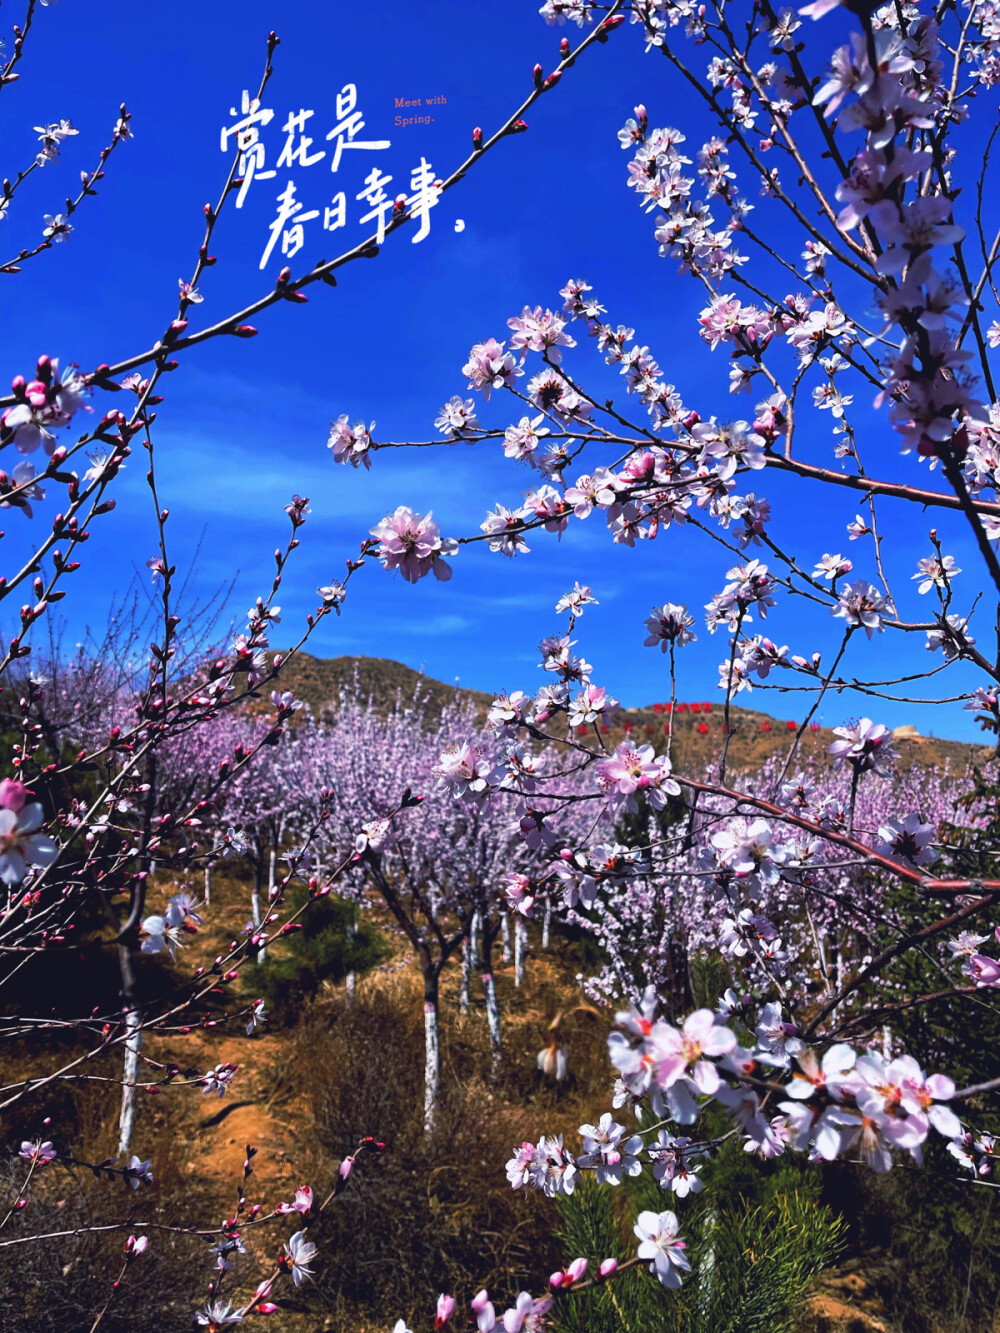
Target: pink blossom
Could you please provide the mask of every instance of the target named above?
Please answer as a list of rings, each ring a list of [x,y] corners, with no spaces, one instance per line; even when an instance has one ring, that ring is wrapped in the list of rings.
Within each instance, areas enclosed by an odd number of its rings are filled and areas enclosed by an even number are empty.
[[[60,851],[51,838],[37,832],[43,821],[43,812],[41,803],[24,804],[24,790],[20,783],[11,783],[4,803],[0,809],[0,878],[7,885],[17,884],[25,878],[29,867],[47,867],[56,860]]]
[[[292,1204],[279,1203],[275,1211],[280,1214],[295,1212],[305,1215],[311,1211],[313,1203],[313,1190],[307,1185],[301,1185],[297,1190]]]
[[[465,741],[461,741],[441,754],[439,763],[432,771],[454,796],[479,798],[487,795],[497,776],[494,762],[480,748]]]
[[[522,363],[528,350],[547,354],[550,360],[555,363],[561,362],[561,346],[575,346],[575,340],[565,332],[565,321],[561,316],[539,306],[532,309],[525,306],[520,317],[511,317],[507,322],[512,331],[511,346],[522,351]]]
[[[665,1089],[671,1087],[679,1079],[690,1075],[699,1091],[710,1095],[718,1089],[720,1080],[711,1058],[724,1055],[733,1050],[737,1044],[735,1034],[724,1025],[716,1023],[712,1010],[702,1009],[689,1014],[680,1030],[662,1022],[655,1024],[648,1039],[648,1048],[655,1062],[655,1076],[658,1085]]]
[[[640,1241],[637,1253],[639,1258],[652,1260],[650,1269],[663,1285],[669,1288],[678,1288],[682,1282],[682,1273],[690,1269],[691,1265],[685,1253],[685,1243],[678,1238],[678,1221],[674,1212],[666,1211],[657,1214],[649,1210],[640,1212],[633,1230]]]
[[[974,953],[969,958],[964,970],[973,980],[977,987],[983,988],[1000,986],[1000,963],[988,956]]]
[[[286,1243],[285,1258],[286,1265],[290,1272],[296,1287],[300,1286],[305,1278],[312,1280],[313,1272],[308,1266],[313,1259],[317,1252],[317,1246],[306,1240],[304,1231],[300,1230],[292,1234]]]
[[[244,1313],[240,1310],[233,1310],[230,1303],[220,1300],[214,1300],[208,1302],[204,1310],[197,1311],[194,1316],[195,1325],[208,1329],[208,1333],[215,1333],[224,1328],[244,1323]]]
[[[522,417],[517,426],[510,426],[505,429],[504,446],[504,455],[535,466],[534,457],[542,438],[550,433],[548,428],[541,426],[545,416],[539,415],[532,419],[526,416]]]
[[[826,1051],[820,1064],[814,1052],[809,1048],[796,1056],[802,1072],[795,1073],[788,1087],[789,1096],[806,1101],[818,1089],[826,1090],[833,1096],[839,1098],[852,1091],[857,1081],[853,1071],[856,1060],[856,1053],[850,1046],[840,1043],[832,1046]]]
[[[932,845],[935,837],[934,825],[921,823],[919,815],[911,812],[904,820],[892,819],[879,828],[876,850],[916,865],[927,865],[937,859],[938,854]]]
[[[35,379],[14,389],[20,401],[0,413],[0,440],[10,437],[22,453],[34,452],[41,443],[49,455],[55,450],[54,430],[67,425],[82,406],[89,391],[75,366],[60,374],[58,359],[43,357],[38,361]],[[61,239],[61,233],[72,228],[58,228],[52,219],[52,234]]]
[[[492,338],[483,343],[477,344],[471,350],[469,360],[461,371],[468,379],[468,387],[482,391],[487,401],[493,388],[511,387],[516,377],[524,372],[518,369],[514,356],[503,351],[503,345]]]
[[[498,502],[495,507],[495,511],[488,514],[480,529],[487,535],[489,550],[511,557],[519,553],[527,553],[530,549],[525,539],[523,531],[525,519],[531,517],[531,512],[526,507],[518,510],[510,510]]]
[[[581,586],[577,580],[572,590],[561,597],[556,604],[555,609],[557,613],[568,609],[575,618],[582,613],[584,607],[589,604],[597,605],[598,601],[592,594],[590,586]]]
[[[372,442],[371,431],[375,429],[373,421],[367,429],[361,421],[353,427],[349,426],[347,414],[343,414],[332,424],[328,446],[333,452],[335,461],[342,464],[350,463],[355,469],[361,462],[367,470],[371,468],[370,450]]]
[[[414,582],[432,571],[437,579],[445,581],[451,578],[451,568],[441,557],[455,555],[459,546],[453,539],[441,539],[439,529],[430,512],[426,516],[415,513],[405,506],[400,506],[369,531],[379,543],[379,558],[386,570],[399,569],[407,581]]]
[[[434,424],[448,437],[452,439],[463,438],[479,426],[475,411],[475,405],[472,399],[463,400],[455,394],[442,408]]]
[[[598,719],[613,717],[620,709],[621,705],[607,693],[605,689],[589,683],[576,696],[569,708],[568,721],[571,727],[594,724]]]
[[[688,629],[694,622],[694,617],[688,613],[686,605],[667,603],[659,607],[654,606],[645,623],[650,635],[644,640],[644,646],[654,646],[658,644],[663,652],[667,652],[671,644],[681,647],[696,640],[697,636]]]
[[[506,1311],[501,1319],[506,1333],[542,1333],[548,1323],[545,1316],[552,1305],[551,1298],[533,1298],[528,1292],[521,1292],[517,1298],[515,1307]]]
[[[476,1318],[478,1333],[491,1333],[497,1324],[494,1306],[490,1303],[487,1290],[483,1288],[475,1295],[470,1304]]]
[[[863,627],[869,640],[875,631],[884,632],[883,616],[887,609],[886,598],[869,582],[860,578],[839,592],[837,606],[831,610],[834,616],[844,618],[850,626]]]
[[[648,745],[637,747],[627,740],[619,743],[609,758],[598,761],[596,771],[599,786],[608,795],[610,806],[614,813],[637,808],[636,793],[643,790],[654,809],[666,805],[667,795],[679,795],[680,787],[670,776],[670,760],[664,755],[656,756],[652,746]]]
[[[891,733],[885,725],[873,723],[870,718],[862,718],[856,724],[835,728],[833,733],[839,738],[828,747],[837,768],[846,762],[859,772],[871,771],[884,776],[889,770],[889,766],[898,757],[891,744]]]
[[[456,1306],[456,1300],[451,1296],[443,1293],[438,1296],[435,1324],[435,1330],[441,1330],[454,1311]]]
[[[56,1158],[57,1153],[51,1141],[22,1141],[19,1154],[20,1157],[41,1167],[45,1165]]]

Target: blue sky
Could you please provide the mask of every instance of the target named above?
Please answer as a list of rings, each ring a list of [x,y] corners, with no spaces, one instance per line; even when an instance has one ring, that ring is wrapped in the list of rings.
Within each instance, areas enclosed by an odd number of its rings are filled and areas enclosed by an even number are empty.
[[[170,508],[171,560],[184,570],[201,547],[190,584],[202,597],[237,578],[230,610],[236,618],[270,582],[274,550],[288,531],[283,506],[293,490],[311,497],[312,513],[280,597],[289,638],[315,604],[314,587],[338,575],[369,527],[398,504],[434,511],[446,536],[473,532],[496,498],[513,506],[533,480],[492,445],[378,454],[371,473],[337,468],[326,448],[330,422],[341,413],[376,424],[376,439],[430,439],[439,406],[454,393],[468,394],[460,371],[472,343],[507,334],[506,320],[525,304],[556,305],[567,278],[585,277],[616,322],[632,325],[691,404],[722,417],[750,414],[755,397],[729,398],[727,358],[700,345],[694,322],[704,296],[656,253],[651,220],[634,205],[616,132],[637,101],[646,102],[653,125],[677,124],[700,144],[711,128],[660,58],[645,55],[634,31],[624,30],[589,56],[529,113],[530,131],[500,144],[431,214],[431,236],[416,245],[404,229],[377,259],[343,269],[337,289],[313,287],[308,306],[283,305],[263,314],[256,340],[218,339],[189,354],[166,382],[155,433],[161,498]],[[37,239],[43,213],[56,211],[94,160],[125,101],[136,137],[116,153],[97,197],[81,208],[72,237],[9,282],[4,361],[10,374],[28,372],[40,351],[88,367],[150,347],[176,311],[177,280],[191,271],[202,231],[202,204],[216,197],[227,167],[218,139],[243,89],[257,87],[269,28],[282,38],[265,104],[276,112],[263,137],[273,167],[288,112],[313,109],[314,151],[335,122],[336,93],[354,81],[367,137],[391,140],[386,151],[345,153],[336,184],[349,194],[351,225],[332,235],[309,222],[295,273],[368,234],[352,196],[375,163],[403,190],[422,155],[444,176],[465,156],[475,124],[489,133],[528,93],[533,63],[555,66],[560,36],[578,31],[545,27],[534,0],[505,0],[501,13],[460,0],[378,5],[174,3],[123,11],[105,0],[63,0],[58,8],[39,9],[17,83],[0,98],[8,176],[35,155],[33,126],[68,116],[81,133],[24,187],[0,231],[6,259]],[[477,547],[458,556],[452,583],[408,585],[374,567],[363,571],[340,620],[327,619],[309,651],[392,657],[481,690],[538,688],[537,641],[558,628],[554,602],[578,578],[600,599],[579,625],[578,646],[603,684],[629,705],[666,696],[663,658],[641,646],[650,605],[673,599],[701,611],[732,561],[705,539],[675,531],[633,550],[616,548],[593,516],[557,541],[538,533],[529,556],[510,562]],[[253,186],[245,205],[220,224],[192,326],[212,322],[265,291],[284,259],[257,271],[278,192],[291,174],[304,205],[322,211],[334,191],[326,159]],[[94,529],[86,570],[67,599],[67,643],[103,626],[110,602],[136,577],[145,589],[155,536],[141,460],[134,457],[120,480],[117,513]],[[870,550],[846,541],[856,499],[767,475],[776,526],[804,564],[837,549],[855,558],[856,574],[874,575]],[[762,628],[793,652],[836,651],[841,623],[785,600]],[[681,661],[680,697],[714,700],[726,641],[702,628]],[[884,512],[890,573],[902,588],[928,548],[927,522]],[[971,718],[956,705],[930,708],[875,702],[873,717],[943,735],[973,737]],[[901,458],[879,417],[864,409],[873,434],[871,471],[898,479],[929,480],[913,458]],[[892,675],[900,668],[899,641],[888,634],[852,645],[849,673]],[[570,363],[594,392],[625,402],[623,385],[591,347],[581,346]],[[969,573],[961,591],[971,600],[978,563],[965,530],[955,521],[939,521],[947,549]],[[755,692],[740,700],[787,718],[802,716],[802,696]],[[434,123],[398,128],[396,98],[447,100],[406,114],[433,115]],[[866,710],[847,698],[826,700],[821,717],[830,726]],[[12,512],[6,524],[8,546],[21,550],[30,525]],[[492,402],[480,412],[484,424],[507,425],[513,414]],[[830,458],[827,418],[820,419],[816,457]],[[966,671],[948,693],[977,683]]]

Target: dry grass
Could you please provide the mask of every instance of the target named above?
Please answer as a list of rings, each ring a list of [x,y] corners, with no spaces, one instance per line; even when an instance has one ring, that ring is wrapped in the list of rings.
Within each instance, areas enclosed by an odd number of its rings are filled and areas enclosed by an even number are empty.
[[[418,968],[398,934],[390,933],[391,957],[360,981],[355,1002],[328,983],[291,1029],[246,1038],[239,1023],[148,1038],[152,1057],[202,1069],[227,1060],[241,1067],[225,1101],[180,1089],[141,1098],[135,1129],[135,1150],[153,1157],[155,1186],[138,1194],[78,1172],[73,1178],[56,1167],[40,1178],[29,1207],[13,1219],[6,1234],[32,1234],[125,1217],[212,1227],[233,1213],[247,1143],[259,1149],[246,1195],[268,1210],[306,1181],[320,1195],[331,1186],[339,1160],[367,1133],[387,1141],[384,1155],[362,1158],[345,1192],[310,1229],[319,1246],[316,1285],[295,1293],[282,1281],[282,1311],[267,1324],[276,1333],[348,1329],[353,1333],[389,1333],[398,1316],[426,1327],[438,1291],[450,1290],[464,1300],[483,1284],[501,1301],[525,1285],[538,1285],[563,1256],[552,1236],[555,1210],[547,1200],[510,1191],[503,1168],[514,1144],[546,1132],[565,1132],[570,1149],[579,1149],[575,1128],[606,1110],[610,1077],[605,1043],[611,1016],[578,1011],[564,1023],[570,1042],[570,1077],[564,1085],[547,1084],[534,1063],[552,1018],[580,1003],[575,949],[557,937],[551,953],[530,952],[525,989],[516,991],[510,965],[495,965],[504,1029],[505,1059],[499,1079],[491,1081],[484,1001],[475,983],[469,1014],[458,1013],[459,967],[446,971],[442,988],[442,1097],[437,1133],[428,1140],[422,1132],[422,991]],[[115,1277],[124,1233],[26,1246],[15,1264],[0,1264],[0,1330],[87,1332]],[[110,1309],[101,1326],[105,1333],[171,1333],[190,1327],[192,1305],[204,1297],[214,1262],[207,1243],[151,1231],[151,1249],[125,1278],[143,1289],[138,1303]],[[115,1152],[118,1089],[86,1083],[48,1090],[32,1102],[29,1128],[95,1162]],[[208,925],[188,940],[175,968],[179,979],[212,962],[246,921],[250,883],[232,875],[216,878]],[[864,1291],[834,1275],[820,1286],[802,1329],[865,1333],[892,1326]],[[248,1255],[238,1258],[232,1290],[238,1302],[271,1270],[280,1241],[294,1228],[287,1223],[247,1230]],[[47,1049],[15,1061],[24,1072],[40,1072],[54,1052]],[[150,894],[152,904],[178,887],[165,883]]]

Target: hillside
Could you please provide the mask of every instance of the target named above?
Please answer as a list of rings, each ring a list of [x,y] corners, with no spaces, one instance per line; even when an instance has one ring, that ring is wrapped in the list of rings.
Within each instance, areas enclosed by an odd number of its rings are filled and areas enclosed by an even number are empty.
[[[491,695],[438,681],[400,663],[389,659],[345,656],[326,660],[299,652],[282,671],[281,685],[308,703],[316,718],[336,707],[342,688],[351,686],[357,674],[363,697],[373,697],[377,711],[392,709],[398,696],[407,702],[418,689],[427,700],[431,716],[456,694],[472,701],[483,716],[491,701]],[[672,757],[678,771],[699,772],[718,755],[724,732],[724,709],[718,700],[679,704],[673,715]],[[777,716],[759,710],[734,706],[730,710],[731,739],[728,759],[733,768],[756,768],[775,753],[786,753],[801,717]],[[962,772],[970,763],[983,764],[996,752],[992,747],[920,736],[912,727],[897,728],[893,743],[900,754],[900,766],[943,767]],[[627,725],[634,740],[664,747],[668,716],[663,705],[650,704],[639,708],[628,708],[617,716],[604,738],[610,747],[625,738]],[[820,728],[806,732],[799,747],[802,757],[825,757],[834,738],[832,728]]]
[[[308,704],[317,719],[336,706],[343,688],[351,688],[357,676],[363,698],[372,698],[379,713],[392,708],[399,696],[404,702],[412,699],[417,689],[427,701],[431,715],[455,697],[457,687],[438,681],[398,662],[380,658],[343,656],[331,659],[320,659],[300,651],[281,671],[281,686]],[[460,689],[459,694],[474,701],[477,707],[486,710],[492,697],[480,691]]]

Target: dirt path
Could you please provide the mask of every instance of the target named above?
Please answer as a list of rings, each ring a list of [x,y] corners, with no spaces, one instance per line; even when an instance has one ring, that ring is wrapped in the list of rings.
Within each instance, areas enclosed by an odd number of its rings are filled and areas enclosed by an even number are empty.
[[[184,1131],[198,1141],[198,1151],[185,1166],[189,1172],[197,1171],[202,1180],[217,1187],[220,1199],[233,1199],[236,1184],[242,1180],[247,1144],[257,1149],[247,1196],[269,1207],[281,1199],[289,1199],[301,1181],[295,1159],[295,1108],[293,1103],[274,1104],[274,1071],[278,1067],[286,1044],[276,1035],[258,1034],[251,1040],[217,1034],[193,1033],[164,1042],[173,1060],[208,1069],[226,1061],[239,1067],[230,1089],[222,1099],[208,1093],[192,1101],[190,1115],[185,1117]]]

